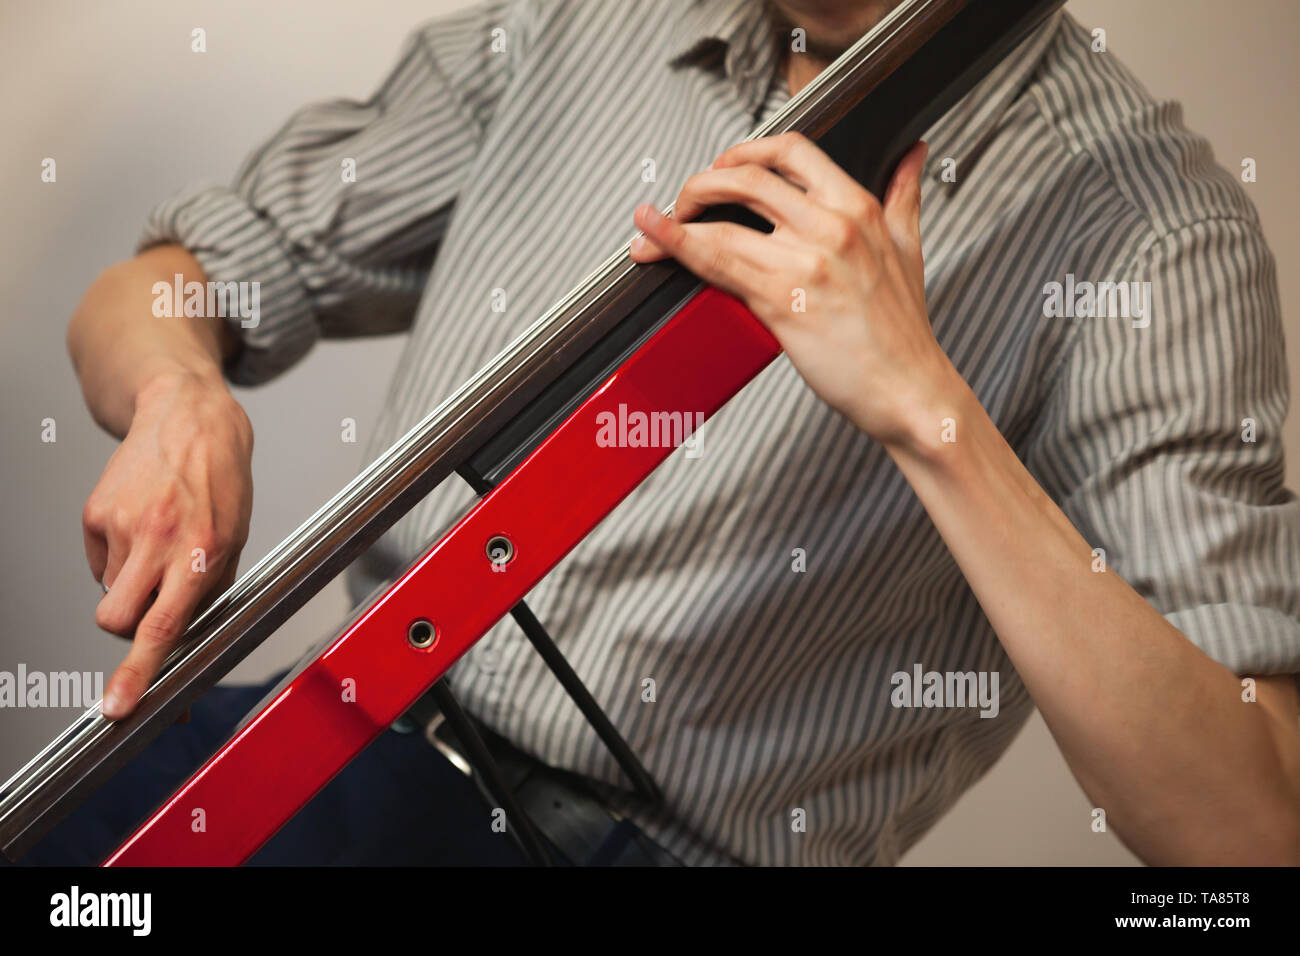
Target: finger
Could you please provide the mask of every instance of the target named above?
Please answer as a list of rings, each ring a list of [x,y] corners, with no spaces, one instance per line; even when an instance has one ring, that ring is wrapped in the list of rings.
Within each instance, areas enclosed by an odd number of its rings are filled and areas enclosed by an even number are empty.
[[[83,523],[83,540],[86,558],[94,579],[98,582],[104,583],[108,556],[108,544],[104,535]]]
[[[644,235],[639,235],[631,241],[629,248],[629,255],[634,261],[646,263],[669,258],[669,254],[650,239]]]
[[[909,265],[915,266],[921,264],[920,210],[921,196],[921,181],[928,145],[919,141],[908,152],[899,163],[886,191],[884,203],[884,221],[891,237]]]
[[[186,570],[167,574],[156,600],[137,626],[131,649],[110,680],[103,699],[103,714],[110,719],[120,719],[130,714],[157,674],[191,618],[202,591],[202,575]]]
[[[770,238],[754,230],[732,223],[698,223],[684,224],[664,216],[651,206],[643,205],[637,208],[636,221],[647,237],[693,273],[711,284],[742,298],[758,289],[763,282],[780,264],[768,261],[768,248],[765,244]]]
[[[161,561],[157,551],[142,542],[136,546],[126,558],[119,571],[114,572],[112,553],[105,579],[110,589],[99,602],[95,616],[97,625],[106,631],[129,638],[144,614],[154,590],[162,576]]]
[[[83,543],[88,564],[96,581],[103,582],[108,557],[107,530],[107,515],[93,492],[85,504],[82,515]]]
[[[673,217],[676,221],[687,222],[693,220],[708,207],[725,203],[736,203],[746,206],[776,226],[784,226],[803,236],[811,238],[825,233],[829,216],[800,189],[767,168],[756,164],[746,164],[722,169],[711,169],[693,176],[688,180],[675,202]]]
[[[815,200],[829,208],[845,211],[854,207],[863,188],[807,137],[797,133],[787,133],[763,138],[736,145],[724,152],[713,164],[714,168],[724,168],[753,163],[775,170],[793,184],[802,188]]]
[[[129,560],[130,552],[130,544],[119,539],[115,544],[115,539],[110,535],[106,540],[106,555],[105,566],[100,580],[105,589],[111,588],[119,576],[124,565]]]
[[[119,576],[124,566],[128,562],[133,551],[143,550],[142,546],[145,539],[135,534],[123,512],[118,511],[115,516],[111,516],[105,523],[104,534],[107,550],[104,570],[101,580],[102,584],[111,588]]]

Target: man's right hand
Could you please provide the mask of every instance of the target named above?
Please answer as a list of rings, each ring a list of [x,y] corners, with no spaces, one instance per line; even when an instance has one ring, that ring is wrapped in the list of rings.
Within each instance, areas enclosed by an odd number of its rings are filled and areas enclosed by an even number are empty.
[[[129,653],[107,683],[102,713],[115,720],[130,714],[199,607],[234,581],[239,553],[247,537],[252,501],[251,459],[253,436],[249,420],[222,380],[221,364],[239,345],[228,326],[218,318],[154,317],[149,306],[155,281],[206,281],[200,264],[182,248],[163,245],[107,270],[88,290],[69,327],[69,346],[90,411],[106,430],[123,439],[85,505],[83,519],[85,550],[94,577],[109,589],[97,607],[96,622],[106,630],[133,640]]]
[[[96,624],[112,633],[133,638],[131,649],[108,683],[103,702],[104,715],[118,720],[134,708],[205,597],[213,597],[234,581],[239,552],[247,538],[252,498],[251,457],[253,438],[247,415],[226,389],[185,375],[157,379],[140,391],[130,428],[85,505],[83,519],[86,555],[95,578],[108,588],[96,611]]]

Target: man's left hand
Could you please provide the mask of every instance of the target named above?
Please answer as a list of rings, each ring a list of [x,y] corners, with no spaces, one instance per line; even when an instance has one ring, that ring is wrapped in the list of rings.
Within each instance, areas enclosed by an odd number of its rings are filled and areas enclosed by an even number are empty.
[[[934,337],[927,312],[919,221],[921,176],[926,154],[925,143],[916,144],[901,161],[881,203],[805,136],[790,133],[741,144],[724,152],[709,169],[691,177],[680,192],[670,219],[647,204],[636,209],[635,222],[644,235],[632,244],[631,257],[640,263],[671,257],[703,279],[740,299],[771,331],[813,391],[866,432],[884,443],[909,443],[922,422],[931,424],[930,402],[957,375]],[[727,222],[692,222],[706,207],[724,203],[740,203],[774,224],[770,234]]]

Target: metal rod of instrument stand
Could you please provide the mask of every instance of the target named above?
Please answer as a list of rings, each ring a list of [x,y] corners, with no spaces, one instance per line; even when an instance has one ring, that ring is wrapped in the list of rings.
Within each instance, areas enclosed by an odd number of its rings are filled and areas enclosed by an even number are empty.
[[[476,772],[482,775],[484,785],[490,794],[500,803],[513,827],[523,851],[535,865],[550,866],[552,861],[543,841],[530,819],[518,803],[500,775],[496,763],[481,736],[455,698],[444,678],[434,684],[431,693],[442,714],[466,752],[465,757]]]
[[[521,601],[511,609],[511,614],[540,655],[632,782],[638,793],[654,802],[659,802],[663,796],[656,783],[565,658],[540,622],[525,602]]]

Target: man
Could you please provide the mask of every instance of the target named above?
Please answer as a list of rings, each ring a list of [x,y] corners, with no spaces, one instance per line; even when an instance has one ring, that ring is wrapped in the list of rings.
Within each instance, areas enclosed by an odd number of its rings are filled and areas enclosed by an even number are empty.
[[[1295,673],[1300,671],[1299,507],[1283,486],[1280,432],[1288,397],[1272,261],[1250,203],[1168,104],[1156,102],[1068,16],[1054,17],[925,135],[878,203],[806,140],[789,136],[733,147],[893,5],[845,0],[708,0],[663,5],[564,0],[493,0],[420,29],[372,100],[305,108],[248,162],[233,189],[193,189],[156,209],[139,255],[99,278],[72,320],[69,344],[95,419],[124,439],[85,508],[87,558],[105,589],[98,624],[135,639],[104,700],[108,716],[128,714],[199,601],[231,580],[250,517],[252,428],[221,379],[252,385],[288,368],[321,336],[412,331],[370,450],[385,448],[631,234],[638,262],[668,256],[743,300],[780,340],[786,353],[702,429],[700,457],[673,456],[530,595],[530,602],[666,794],[650,806],[621,789],[618,768],[508,620],[494,628],[452,674],[467,709],[531,759],[582,775],[609,810],[632,819],[662,851],[686,863],[892,863],[998,758],[1036,704],[1096,809],[1150,863],[1275,863],[1300,861],[1300,741]],[[149,290],[179,274],[190,280],[261,282],[260,322],[151,318]],[[356,598],[407,562],[468,500],[442,489],[410,513],[352,569]],[[975,675],[996,693],[982,708],[930,697],[907,683],[920,674]],[[707,204],[739,201],[776,224],[772,235],[690,220]],[[192,548],[206,550],[207,572],[191,571]],[[790,50],[793,28],[806,33],[808,53]],[[653,212],[677,199],[673,220]]]

